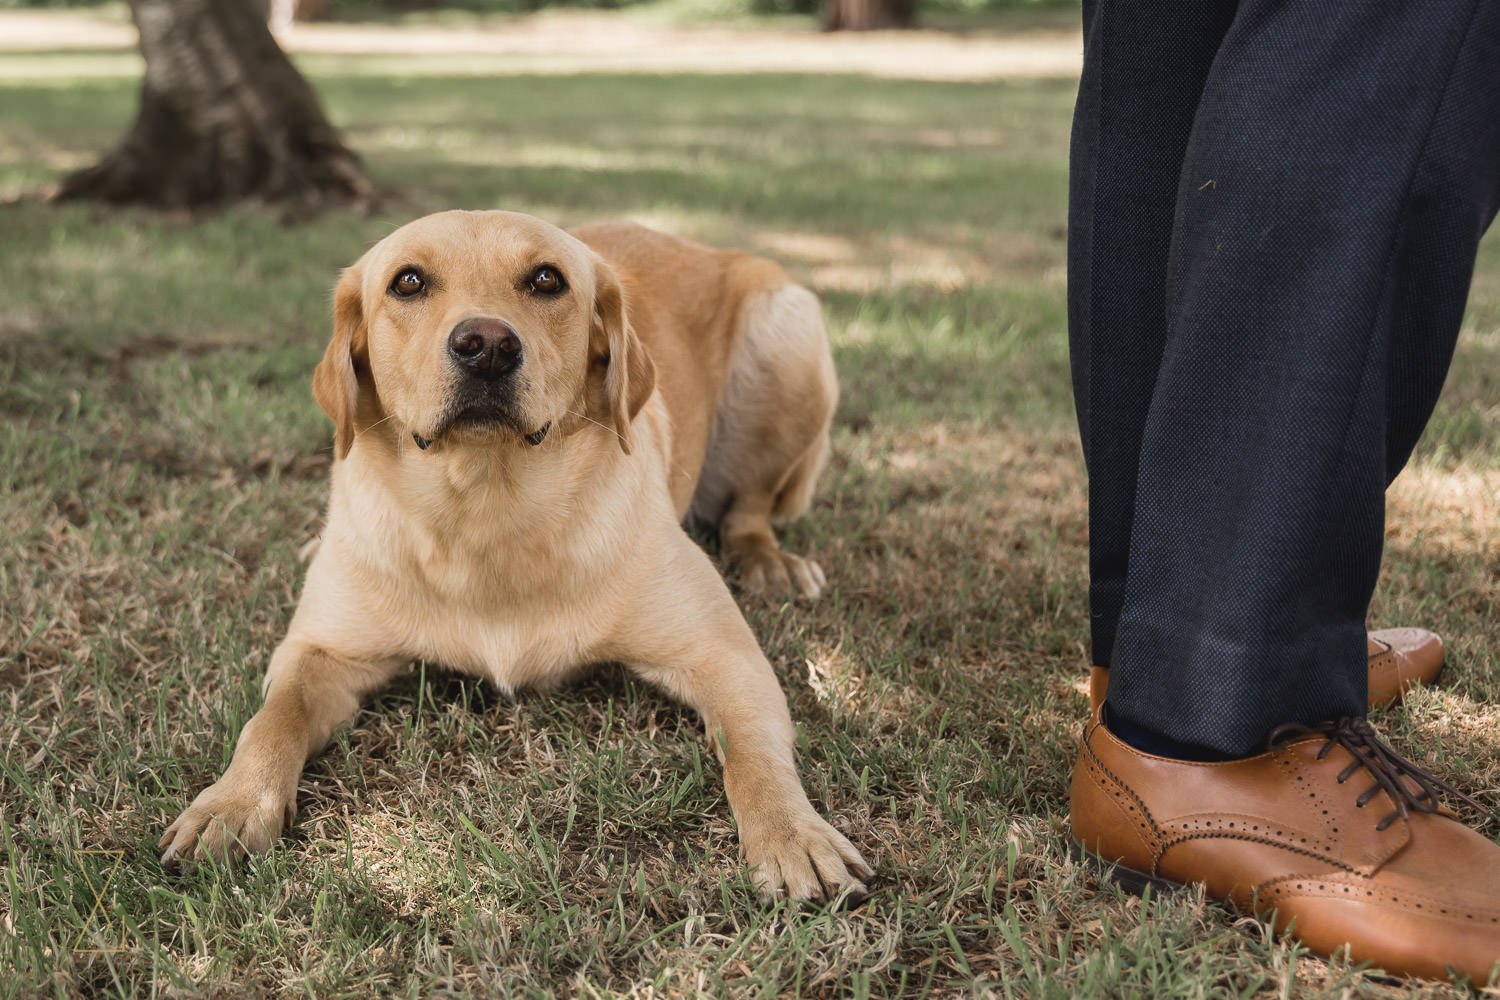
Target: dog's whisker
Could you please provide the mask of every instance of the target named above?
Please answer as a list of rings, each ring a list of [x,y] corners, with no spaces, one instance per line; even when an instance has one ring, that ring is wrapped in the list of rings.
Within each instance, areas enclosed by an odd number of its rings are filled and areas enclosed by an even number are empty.
[[[393,418],[395,414],[389,414],[376,422],[357,432],[355,436],[356,440],[361,436]]]
[[[613,433],[615,429],[582,413],[575,411],[565,409],[566,413],[579,418],[602,428]]]

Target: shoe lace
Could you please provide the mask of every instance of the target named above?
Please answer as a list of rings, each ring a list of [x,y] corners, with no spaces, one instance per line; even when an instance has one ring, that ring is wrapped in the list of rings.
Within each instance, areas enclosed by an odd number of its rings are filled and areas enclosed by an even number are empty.
[[[1383,790],[1396,807],[1376,825],[1376,830],[1383,831],[1398,819],[1406,821],[1412,811],[1436,813],[1439,809],[1438,791],[1445,792],[1483,812],[1484,807],[1448,782],[1404,758],[1385,744],[1365,718],[1343,718],[1336,721],[1309,725],[1290,723],[1277,727],[1268,737],[1268,748],[1274,751],[1299,738],[1310,735],[1322,736],[1326,741],[1317,754],[1317,760],[1324,760],[1335,746],[1341,746],[1353,756],[1354,760],[1338,774],[1337,780],[1340,785],[1362,769],[1375,779],[1375,783],[1356,798],[1356,805],[1361,808]]]

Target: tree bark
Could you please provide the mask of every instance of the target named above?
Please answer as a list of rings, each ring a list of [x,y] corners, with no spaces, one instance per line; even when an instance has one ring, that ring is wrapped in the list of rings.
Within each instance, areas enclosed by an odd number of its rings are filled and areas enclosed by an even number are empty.
[[[915,25],[916,0],[824,0],[822,20],[822,27],[824,31],[902,29],[911,28]]]
[[[273,29],[279,31],[290,27],[293,22],[322,21],[327,19],[329,15],[328,0],[270,0],[269,5],[268,20]]]
[[[200,208],[248,199],[312,209],[329,200],[368,202],[374,194],[356,155],[346,147],[323,113],[314,92],[277,44],[266,25],[264,5],[254,0],[129,0],[146,66],[137,118],[119,146],[99,163],[66,177],[51,194],[55,200],[87,199],[170,208]]]

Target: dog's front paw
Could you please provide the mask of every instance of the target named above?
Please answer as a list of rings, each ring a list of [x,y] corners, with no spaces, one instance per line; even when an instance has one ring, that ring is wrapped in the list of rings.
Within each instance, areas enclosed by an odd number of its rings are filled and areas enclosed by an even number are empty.
[[[816,599],[826,586],[826,576],[817,562],[777,549],[769,549],[741,556],[739,560],[741,586],[746,592],[759,597],[776,600],[791,598]]]
[[[762,898],[771,899],[783,888],[789,898],[830,902],[844,895],[856,900],[865,898],[867,891],[864,881],[875,873],[851,842],[813,811],[769,823],[741,829],[744,856],[749,866],[752,881]]]
[[[165,831],[157,846],[163,863],[190,859],[229,862],[240,856],[265,852],[295,816],[295,786],[289,791],[251,785],[227,775],[198,795],[188,807]]]

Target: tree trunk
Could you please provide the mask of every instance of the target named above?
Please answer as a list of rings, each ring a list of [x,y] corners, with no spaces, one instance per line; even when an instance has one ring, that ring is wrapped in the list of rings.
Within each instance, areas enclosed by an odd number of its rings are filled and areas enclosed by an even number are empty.
[[[824,0],[822,22],[822,27],[824,31],[902,29],[914,27],[917,0]]]
[[[270,0],[268,20],[273,29],[279,31],[286,30],[295,22],[319,21],[328,19],[329,13],[328,0]]]
[[[264,5],[254,0],[130,0],[146,68],[137,118],[119,146],[96,165],[66,177],[51,194],[54,199],[87,199],[171,208],[196,208],[250,199],[310,209],[328,200],[370,201],[374,191],[355,154],[346,147],[322,111],[314,92],[276,43],[266,26]]]

